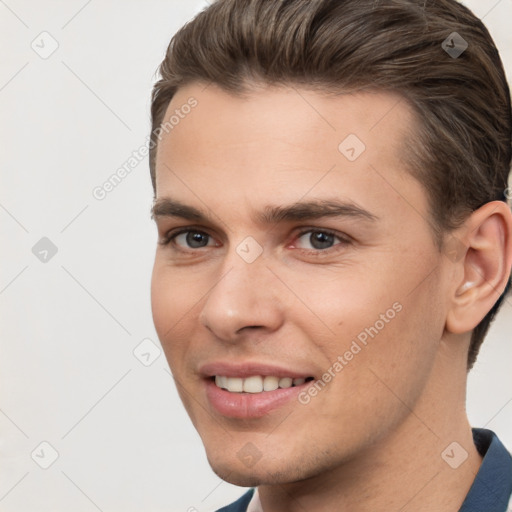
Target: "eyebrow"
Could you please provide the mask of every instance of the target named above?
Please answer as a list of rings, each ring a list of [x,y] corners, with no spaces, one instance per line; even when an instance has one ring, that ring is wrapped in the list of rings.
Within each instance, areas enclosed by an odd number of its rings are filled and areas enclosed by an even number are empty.
[[[375,222],[379,217],[353,203],[340,200],[313,200],[295,203],[287,206],[267,206],[255,216],[256,221],[262,224],[276,224],[280,222],[301,221],[317,219],[327,217],[348,217]],[[151,210],[151,218],[155,220],[162,217],[179,217],[190,221],[205,222],[211,221],[211,216],[201,210],[168,197],[156,199]]]

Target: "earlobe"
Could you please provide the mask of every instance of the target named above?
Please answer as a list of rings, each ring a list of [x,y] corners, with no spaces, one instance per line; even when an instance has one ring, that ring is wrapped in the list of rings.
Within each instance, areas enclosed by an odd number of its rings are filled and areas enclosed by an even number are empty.
[[[450,332],[459,334],[473,330],[487,314],[502,294],[509,279],[512,262],[512,214],[507,204],[500,201],[495,201],[486,204],[474,212],[468,219],[459,233],[461,241],[467,248],[462,258],[452,264],[462,267],[453,274],[458,276],[459,281],[454,284],[454,290],[446,322],[446,329]]]

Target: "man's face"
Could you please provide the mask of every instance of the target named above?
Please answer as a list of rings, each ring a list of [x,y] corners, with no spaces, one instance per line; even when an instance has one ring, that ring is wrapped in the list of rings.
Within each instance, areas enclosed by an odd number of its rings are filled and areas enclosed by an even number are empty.
[[[265,88],[252,93],[244,99],[227,94],[215,86],[193,84],[179,90],[167,110],[166,120],[193,96],[198,103],[159,143],[156,168],[157,197],[156,218],[160,242],[179,232],[167,245],[158,244],[152,282],[152,306],[155,325],[184,405],[204,443],[210,463],[219,476],[238,485],[289,482],[319,475],[378,446],[404,426],[428,390],[447,310],[445,261],[435,245],[428,221],[426,190],[406,172],[401,156],[403,139],[413,128],[413,117],[405,101],[386,93],[361,93],[331,97],[296,88]],[[167,200],[196,209],[199,216],[169,204]]]

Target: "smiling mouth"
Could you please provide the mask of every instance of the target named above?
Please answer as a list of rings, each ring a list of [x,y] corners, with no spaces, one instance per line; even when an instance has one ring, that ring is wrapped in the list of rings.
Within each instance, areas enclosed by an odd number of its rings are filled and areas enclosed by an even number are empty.
[[[221,376],[217,375],[210,378],[215,382],[217,387],[232,393],[260,393],[300,386],[314,379],[314,377],[298,378],[271,376],[264,376],[256,375],[245,378]]]

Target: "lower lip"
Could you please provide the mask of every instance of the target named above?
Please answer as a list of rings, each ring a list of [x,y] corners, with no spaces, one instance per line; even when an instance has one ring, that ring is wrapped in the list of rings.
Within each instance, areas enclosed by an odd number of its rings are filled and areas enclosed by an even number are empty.
[[[297,399],[297,395],[310,383],[308,382],[301,385],[288,388],[279,388],[275,390],[258,393],[234,393],[218,387],[212,379],[206,379],[206,394],[210,403],[217,412],[226,417],[242,419],[262,417],[271,411],[281,407],[288,403],[293,399]]]

